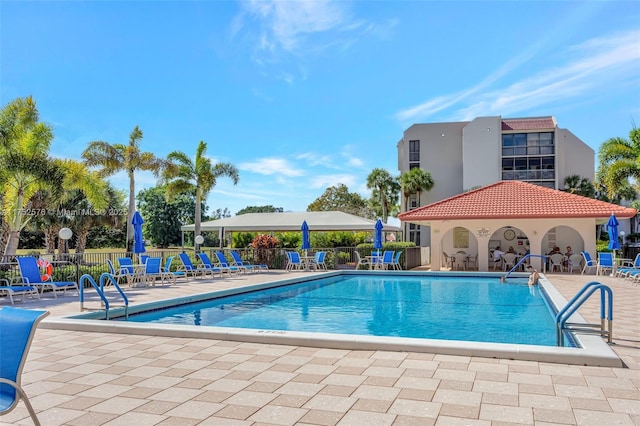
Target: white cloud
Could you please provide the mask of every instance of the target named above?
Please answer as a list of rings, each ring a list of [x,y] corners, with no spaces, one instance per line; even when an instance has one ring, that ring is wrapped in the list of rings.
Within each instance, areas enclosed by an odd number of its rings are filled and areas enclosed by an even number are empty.
[[[469,120],[478,116],[515,114],[543,105],[567,101],[583,95],[607,90],[628,84],[630,80],[639,80],[637,71],[640,66],[640,31],[635,30],[592,39],[578,45],[570,47],[563,53],[557,56],[571,58],[565,63],[526,77],[515,83],[500,87],[495,87],[494,83],[531,58],[537,49],[533,49],[509,62],[475,86],[461,92],[433,98],[415,106],[404,109],[395,114],[396,119],[404,123],[409,122],[423,121],[428,117],[443,110],[458,107],[450,115],[451,120]],[[490,86],[492,90],[484,90]]]
[[[353,175],[339,174],[335,174],[333,175],[321,175],[315,176],[310,179],[309,186],[312,188],[326,188],[340,184],[344,184],[348,187],[353,187],[355,183],[355,178]]]
[[[346,13],[342,3],[325,0],[300,1],[251,0],[243,2],[243,6],[246,11],[260,20],[263,26],[260,41],[260,47],[264,50],[273,50],[279,47],[285,51],[294,51],[299,47],[305,35],[324,32],[341,27],[347,23]],[[238,23],[233,27],[237,31]]]
[[[238,164],[238,169],[246,171],[266,175],[279,175],[291,177],[301,176],[304,175],[304,171],[291,166],[285,159],[277,158],[265,158],[252,162],[245,162]]]

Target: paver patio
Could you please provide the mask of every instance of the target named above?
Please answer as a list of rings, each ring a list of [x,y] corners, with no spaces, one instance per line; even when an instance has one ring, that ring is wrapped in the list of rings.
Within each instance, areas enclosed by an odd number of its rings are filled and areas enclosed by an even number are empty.
[[[341,350],[212,340],[38,329],[24,370],[22,383],[43,425],[367,425],[507,425],[511,424],[640,425],[640,287],[616,278],[596,277],[614,290],[614,349],[625,363],[625,368],[593,367],[535,362],[402,352]],[[267,273],[220,279],[209,282],[195,280],[172,287],[157,287],[126,290],[133,304],[306,274],[297,272],[272,271]],[[66,296],[58,299],[26,300],[17,307],[49,309],[54,317],[80,312],[77,297]],[[549,279],[568,299],[595,276],[548,274]],[[26,409],[21,402],[14,411],[0,418],[0,424],[32,424]],[[593,297],[578,312],[590,322],[599,322],[599,298]]]

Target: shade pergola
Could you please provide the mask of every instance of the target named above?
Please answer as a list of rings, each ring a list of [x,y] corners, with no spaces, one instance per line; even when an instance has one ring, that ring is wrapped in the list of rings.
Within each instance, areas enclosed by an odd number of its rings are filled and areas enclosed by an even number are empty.
[[[300,231],[302,222],[306,220],[310,231],[374,231],[376,222],[371,220],[339,211],[326,211],[322,212],[295,212],[273,213],[250,213],[201,223],[201,232],[222,231],[227,232],[269,232]],[[397,232],[402,228],[384,223],[383,230],[389,232]],[[194,223],[180,227],[183,232],[195,232],[195,227]]]

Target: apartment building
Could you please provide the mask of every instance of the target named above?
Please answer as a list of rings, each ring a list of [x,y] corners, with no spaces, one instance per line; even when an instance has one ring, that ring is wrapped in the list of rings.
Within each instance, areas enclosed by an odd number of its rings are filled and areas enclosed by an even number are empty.
[[[401,212],[403,212],[459,194],[478,187],[504,180],[519,180],[554,189],[563,189],[565,176],[576,175],[594,180],[595,169],[594,151],[570,131],[559,127],[554,117],[505,118],[495,117],[479,117],[467,122],[455,122],[415,124],[405,130],[402,138],[398,143],[398,170],[402,173],[418,166],[431,173],[434,183],[432,190],[410,198],[407,207],[402,200]],[[429,246],[429,233],[416,224],[406,224],[405,235],[411,241],[423,246]]]

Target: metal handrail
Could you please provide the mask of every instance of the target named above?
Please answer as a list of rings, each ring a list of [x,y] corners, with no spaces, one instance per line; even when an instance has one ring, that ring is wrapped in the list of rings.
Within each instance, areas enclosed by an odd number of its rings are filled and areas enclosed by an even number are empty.
[[[599,335],[607,335],[609,344],[612,342],[613,301],[613,294],[611,288],[596,281],[588,282],[581,290],[579,290],[576,294],[556,315],[555,319],[557,328],[557,342],[559,346],[564,346],[564,337],[563,330],[568,329],[573,325],[580,327],[600,327]],[[588,324],[568,324],[567,321],[588,298],[599,289],[600,291],[600,315],[601,321],[600,325]],[[608,311],[605,315],[605,301],[608,295],[608,303],[607,305]],[[607,329],[605,332],[605,317],[607,320]],[[587,330],[580,329],[582,332]]]
[[[528,254],[527,254],[521,258],[507,274],[503,277],[503,281],[510,276],[512,272],[516,271],[521,264],[522,264],[528,259],[532,257],[539,257],[543,259],[543,273],[547,272],[546,271],[546,255]]]
[[[88,282],[97,292],[105,308],[105,319],[110,320],[109,314],[110,304],[104,293],[104,281],[108,278],[118,291],[124,300],[125,316],[128,320],[128,299],[112,275],[108,273],[103,273],[100,277],[100,287],[98,285],[90,274],[85,274],[80,277],[79,284],[79,291],[80,307],[81,311],[85,311],[84,304],[84,292],[85,282]]]

